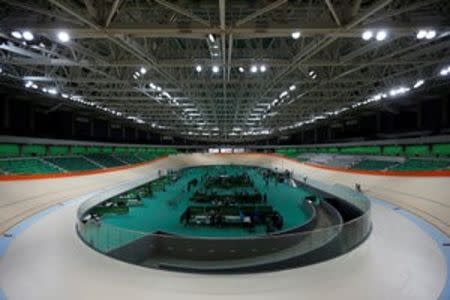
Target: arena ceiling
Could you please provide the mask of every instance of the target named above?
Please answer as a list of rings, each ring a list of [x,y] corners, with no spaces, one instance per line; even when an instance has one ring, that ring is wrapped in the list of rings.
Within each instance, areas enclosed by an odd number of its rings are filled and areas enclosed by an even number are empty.
[[[388,101],[398,95],[449,83],[445,75],[450,74],[450,0],[436,0],[321,0],[273,1],[181,0],[177,1],[157,0],[40,0],[26,1],[0,0],[2,7],[0,14],[0,60],[2,84],[14,85],[92,109],[115,118],[126,118],[141,126],[164,133],[211,141],[230,142],[252,140],[286,134],[342,114],[352,114],[373,102]]]

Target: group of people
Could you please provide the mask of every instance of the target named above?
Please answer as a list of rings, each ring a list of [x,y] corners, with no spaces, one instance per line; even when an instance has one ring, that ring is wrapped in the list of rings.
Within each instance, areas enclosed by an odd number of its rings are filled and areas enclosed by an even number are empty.
[[[277,172],[277,168],[276,171],[273,171],[269,169],[264,169],[261,174],[265,183],[265,184],[267,187],[271,179],[275,179],[275,183],[281,182],[279,183],[284,182],[292,178],[292,172],[288,171],[290,170],[286,170],[283,172]]]

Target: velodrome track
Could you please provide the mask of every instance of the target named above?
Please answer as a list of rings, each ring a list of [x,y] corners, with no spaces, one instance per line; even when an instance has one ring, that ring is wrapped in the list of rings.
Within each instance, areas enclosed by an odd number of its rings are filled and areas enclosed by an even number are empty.
[[[0,190],[2,196],[0,200],[0,232],[4,232],[19,221],[45,208],[95,191],[146,176],[156,175],[158,169],[167,169],[200,164],[213,164],[228,163],[267,166],[278,166],[279,168],[292,170],[296,173],[304,175],[314,179],[343,184],[353,188],[356,183],[360,183],[364,192],[371,196],[388,201],[413,213],[423,218],[450,236],[450,177],[429,176],[425,177],[417,176],[382,176],[338,171],[333,169],[320,168],[274,155],[256,154],[212,155],[191,154],[172,156],[134,167],[120,169],[116,171],[96,173],[89,175],[48,178],[31,180],[2,180],[0,176]]]
[[[0,222],[2,232],[24,219],[46,208],[74,199],[79,199],[69,204],[60,206],[53,212],[38,220],[12,239],[6,251],[0,258],[0,300],[3,295],[7,300],[22,299],[123,299],[129,297],[136,299],[148,299],[152,297],[160,299],[224,299],[238,295],[247,299],[322,299],[326,298],[343,299],[438,299],[449,295],[448,290],[442,291],[448,280],[446,257],[436,241],[420,227],[401,215],[392,207],[375,202],[373,206],[373,232],[367,241],[351,252],[332,260],[303,268],[271,273],[235,275],[204,275],[177,273],[148,269],[116,261],[98,253],[84,245],[76,234],[74,227],[76,210],[85,195],[144,177],[155,178],[160,169],[178,168],[192,165],[229,163],[255,165],[293,170],[296,176],[311,178],[353,186],[356,182],[362,184],[363,190],[369,195],[392,203],[422,217],[449,235],[450,207],[450,177],[382,176],[341,172],[298,163],[275,155],[255,154],[221,155],[190,154],[173,156],[135,167],[90,175],[28,180],[0,181]]]

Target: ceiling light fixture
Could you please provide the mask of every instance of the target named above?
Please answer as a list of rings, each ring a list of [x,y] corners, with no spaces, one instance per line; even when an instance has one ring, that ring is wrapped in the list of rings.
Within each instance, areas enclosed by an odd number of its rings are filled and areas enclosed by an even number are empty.
[[[196,68],[196,70],[199,74],[202,70],[202,66],[201,65],[197,65]]]
[[[23,38],[27,41],[32,41],[34,39],[34,35],[29,31],[24,31],[22,34]]]
[[[251,66],[250,70],[252,73],[256,73],[258,70],[257,66],[256,65],[252,65],[254,66]]]
[[[381,41],[385,40],[387,36],[387,32],[384,30],[380,30],[382,31],[378,31],[376,35],[376,39],[377,41]]]
[[[209,34],[208,37],[208,38],[212,44],[213,43],[215,42],[215,38],[213,34]]]
[[[291,33],[291,37],[296,40],[297,39],[299,39],[301,35],[301,32],[300,31],[296,31]]]
[[[260,67],[260,71],[262,72],[266,72],[267,69],[265,65],[261,65]]]
[[[64,43],[71,41],[69,40],[71,39],[69,34],[65,31],[62,31],[58,32],[57,36],[60,41]]]
[[[245,71],[243,67],[239,67],[238,69],[240,73],[243,73]]]
[[[147,73],[147,69],[145,67],[141,67],[139,71],[142,75],[146,74]]]
[[[423,80],[419,80],[414,84],[413,88],[416,88],[414,89],[418,88],[423,85],[425,81]]]
[[[287,91],[283,91],[280,95],[279,97],[282,98],[288,95],[288,92]]]
[[[219,68],[217,65],[214,65],[212,68],[212,72],[214,73],[218,73],[220,69]]]
[[[416,38],[419,39],[424,39],[426,37],[427,33],[427,31],[422,29],[423,30],[419,30],[416,35]]]
[[[366,41],[371,39],[373,36],[373,32],[369,30],[367,30],[363,32],[362,36],[363,40],[367,40]]]
[[[433,39],[436,35],[436,31],[434,30],[429,30],[426,34],[425,38],[428,39]]]
[[[22,39],[23,36],[22,35],[19,31],[12,31],[11,34],[14,38],[18,39]]]
[[[450,74],[450,66],[448,66],[444,68],[442,70],[441,68],[440,75],[443,76],[448,76],[446,75]]]
[[[58,93],[56,89],[54,88],[50,88],[49,90],[48,88],[48,93],[52,95],[56,95]]]

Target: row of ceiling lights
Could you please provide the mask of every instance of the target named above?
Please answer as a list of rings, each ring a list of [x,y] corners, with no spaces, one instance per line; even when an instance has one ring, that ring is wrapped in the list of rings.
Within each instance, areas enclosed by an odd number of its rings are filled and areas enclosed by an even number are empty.
[[[374,38],[378,41],[382,41],[386,39],[388,35],[388,31],[386,30],[376,30],[378,31],[370,30],[366,30],[361,35],[362,39],[367,41],[372,39],[373,38]],[[435,30],[431,29],[419,29],[416,34],[416,38],[419,39],[432,39],[436,37],[437,33]],[[299,31],[295,31],[291,33],[291,37],[295,40],[299,39],[301,36],[301,32]]]
[[[54,96],[58,95],[64,99],[68,99],[74,102],[93,107],[97,109],[110,114],[114,116],[121,117],[125,114],[114,109],[109,108],[101,105],[97,103],[85,100],[82,96],[76,95],[69,95],[68,93],[60,92],[54,87],[43,86],[40,90],[44,93]],[[30,89],[39,90],[39,86],[32,81],[27,81],[24,85],[25,87]],[[140,118],[135,116],[127,116],[126,119],[131,120],[139,124],[147,123]]]
[[[305,121],[298,122],[292,125],[280,128],[280,130],[284,130],[296,128],[301,127],[305,125],[313,123],[318,120],[325,119],[330,118],[328,117],[336,116],[342,113],[351,109],[355,109],[370,103],[376,102],[389,97],[394,97],[405,94],[411,90],[411,87],[405,86],[401,86],[399,87],[393,88],[387,92],[379,93],[362,101],[352,104],[351,107],[344,107],[335,111],[326,112],[321,115],[315,116]],[[417,89],[424,85],[425,81],[426,80],[420,79],[413,84],[412,89]]]
[[[151,82],[150,82],[148,86],[151,90],[160,93],[160,96],[165,96],[168,100],[172,100],[173,104],[177,105],[178,106],[179,104],[177,100],[173,98],[172,97],[168,92],[163,90],[161,86],[158,86]],[[147,73],[147,69],[145,67],[141,67],[139,70],[134,72],[132,76],[136,80]]]
[[[75,102],[94,107],[103,111],[111,114],[115,116],[123,116],[124,114],[113,109],[108,108],[89,101],[84,100],[81,96],[69,95],[65,93],[61,93],[60,96],[65,99],[69,99]],[[27,45],[26,42],[30,42],[36,39],[32,32],[28,30],[20,31],[15,30],[10,33],[13,38],[20,40],[24,40],[25,45]],[[162,88],[151,83],[150,82],[149,87],[156,91],[161,92],[161,95],[166,97],[170,100],[172,100],[173,104],[178,105],[180,104],[175,100],[177,99],[172,99],[171,95],[167,92],[162,90]],[[70,34],[66,31],[60,31],[56,33],[57,39],[63,43],[68,43],[71,39]],[[45,87],[41,88],[42,93],[43,92],[54,96],[59,94],[58,90],[53,87]],[[141,75],[145,75],[147,71],[145,67],[141,67],[138,71],[133,74],[133,78],[138,79]],[[37,84],[31,81],[27,81],[25,84],[25,87],[37,90],[39,87]],[[140,124],[147,123],[138,117],[134,116],[127,116],[126,118],[134,121]],[[155,123],[152,123],[152,127],[162,128],[163,127]],[[45,44],[41,43],[39,45],[45,48]],[[0,73],[4,72],[0,67]]]
[[[381,30],[375,31],[371,30],[367,30],[363,32],[361,36],[363,40],[367,41],[372,39],[373,38],[374,38],[378,41],[382,41],[386,39],[389,33],[385,30]],[[416,38],[420,40],[423,39],[428,39],[428,40],[432,39],[436,37],[437,33],[435,30],[431,29],[419,29],[416,34]]]
[[[41,88],[41,92],[54,96],[58,95],[62,98],[71,100],[75,102],[90,106],[111,114],[115,116],[122,116],[123,113],[107,107],[102,106],[94,102],[88,101],[82,97],[77,95],[70,95],[63,92],[59,93],[59,91],[54,87],[45,86]],[[16,30],[11,32],[11,36],[19,40],[23,39],[24,41],[29,42],[33,41],[35,38],[34,34],[30,31],[27,30],[21,31]],[[68,32],[64,31],[59,31],[56,35],[57,39],[61,42],[65,43],[70,42],[71,38]],[[40,89],[38,85],[32,81],[25,81],[27,82],[23,85],[27,88],[36,90]],[[135,121],[138,123],[144,123],[144,121],[136,117],[128,116],[127,118]],[[40,43],[39,46],[45,47],[44,43]],[[2,71],[0,68],[0,74]]]
[[[267,71],[267,66],[264,64],[260,64],[262,65],[253,65],[249,67],[249,71],[252,73],[256,73],[260,72],[263,73]],[[220,67],[217,65],[213,65],[211,69],[213,73],[217,73],[220,71]],[[201,73],[203,70],[203,69],[202,65],[196,65],[195,69],[197,73]],[[238,71],[241,73],[243,73],[245,72],[245,68],[241,66],[242,67],[238,67]]]
[[[329,117],[338,115],[342,113],[351,109],[356,109],[360,107],[371,103],[376,102],[389,97],[396,97],[400,95],[404,95],[413,89],[417,89],[421,87],[425,84],[425,79],[419,79],[411,87],[405,86],[401,86],[393,88],[386,92],[379,93],[366,99],[366,100],[355,103],[350,106],[352,107],[344,107],[335,111],[326,112],[321,115],[312,117],[308,120],[295,123],[295,124],[279,128],[280,131],[297,128],[309,124],[313,123],[318,120],[329,118]],[[450,64],[441,69],[439,73],[441,76],[445,76],[450,75]],[[287,95],[286,91],[281,94]]]
[[[123,113],[107,107],[102,106],[93,102],[87,101],[83,99],[83,97],[75,95],[70,95],[66,93],[61,93],[60,96],[65,99],[69,99],[75,102],[91,106],[103,111],[119,117],[123,116]],[[32,32],[28,31],[12,31],[11,36],[17,39],[23,39],[29,42],[34,40],[34,36]],[[71,38],[68,32],[64,31],[59,31],[56,35],[59,41],[65,43],[69,42]],[[43,87],[41,92],[47,93],[51,95],[57,95],[59,91],[55,88],[51,87]],[[31,81],[27,81],[25,84],[26,88],[36,89],[36,91],[39,87],[37,84]],[[141,118],[134,116],[127,116],[126,118],[134,121],[140,124],[146,123]],[[135,79],[142,74],[143,76],[147,71],[144,67],[140,67],[140,71],[132,75]],[[170,99],[171,98],[168,93],[164,92],[163,94]],[[159,91],[161,91],[161,87],[154,87]]]
[[[17,39],[22,39],[26,41],[32,41],[35,39],[34,34],[30,31],[26,30],[24,31],[13,31],[11,32],[11,36]],[[71,38],[68,32],[64,31],[58,31],[56,35],[59,41],[65,43],[70,41],[72,39]]]
[[[278,98],[274,99],[271,103],[267,105],[267,109],[262,111],[265,113],[265,114],[263,118],[270,112],[272,108],[281,104],[288,98],[289,98],[289,94],[290,92],[294,92],[296,90],[296,86],[297,85],[293,84],[289,86],[288,90],[281,92]],[[308,74],[312,79],[316,79],[317,77],[317,73],[313,70],[309,70]],[[251,119],[254,120],[254,118]],[[251,115],[253,118],[252,114]]]

